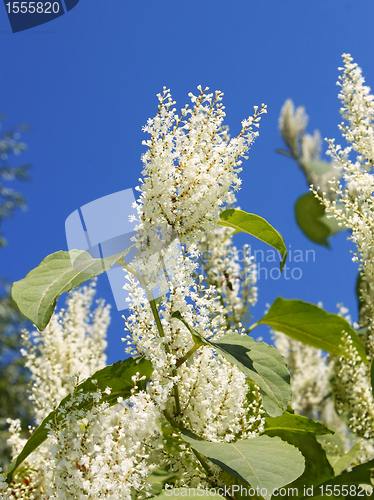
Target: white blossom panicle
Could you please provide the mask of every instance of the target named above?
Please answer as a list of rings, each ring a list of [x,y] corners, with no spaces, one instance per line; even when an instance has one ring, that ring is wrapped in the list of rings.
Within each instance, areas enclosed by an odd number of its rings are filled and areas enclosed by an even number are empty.
[[[106,331],[110,322],[109,309],[102,300],[98,301],[97,307],[91,312],[95,291],[95,280],[90,285],[70,292],[66,301],[66,308],[53,315],[50,322],[45,330],[31,333],[24,332],[27,349],[23,349],[22,353],[26,359],[26,366],[31,370],[31,389],[29,397],[34,403],[34,420],[37,425],[72,391],[81,379],[86,378],[105,366]],[[48,465],[51,452],[50,447],[51,443],[48,439],[32,453],[23,463],[23,472],[16,474],[15,479],[7,489],[7,493],[12,498],[27,500],[47,497],[42,495],[54,479],[52,470]],[[9,420],[11,436],[8,441],[13,459],[20,453],[27,440],[21,437],[21,425],[19,420]]]
[[[177,310],[186,322],[206,338],[221,337],[233,328],[241,328],[239,316],[248,305],[255,302],[256,292],[255,286],[256,276],[249,250],[245,247],[243,262],[245,269],[243,287],[238,285],[239,278],[233,278],[240,273],[239,253],[235,247],[231,250],[227,247],[232,244],[227,230],[216,226],[221,206],[235,202],[234,190],[238,188],[241,159],[258,133],[253,131],[267,107],[256,108],[253,116],[243,121],[241,133],[231,140],[222,124],[225,114],[221,103],[222,93],[209,94],[199,86],[200,96],[190,95],[193,108],[186,107],[177,115],[169,91],[165,89],[159,97],[159,114],[147,123],[145,130],[151,134],[151,139],[145,142],[149,149],[143,157],[144,168],[137,205],[138,217],[138,242],[157,248],[157,242],[166,236],[172,239],[178,238],[179,250],[174,252],[174,270],[168,276],[168,290],[157,307],[158,322],[149,300],[153,298],[128,274],[129,309],[130,313],[126,320],[128,352],[138,354],[151,360],[154,370],[146,391],[157,405],[162,420],[164,412],[179,419],[180,423],[202,437],[214,441],[232,441],[241,436],[257,435],[264,426],[264,412],[258,388],[248,386],[244,374],[206,346],[190,353],[195,347],[190,331],[180,320],[171,316]],[[204,250],[208,261],[199,267],[198,260]],[[161,227],[161,238],[157,233]]]
[[[300,162],[306,163],[310,161],[318,161],[320,157],[322,142],[320,132],[316,129],[312,135],[306,133],[306,130],[309,118],[305,110],[304,106],[300,106],[295,109],[294,103],[291,99],[287,99],[281,110],[278,124],[281,135],[293,158]]]
[[[146,478],[152,469],[148,464],[149,450],[146,445],[146,440],[158,432],[154,419],[158,413],[149,395],[141,391],[130,397],[128,401],[119,403],[116,407],[108,409],[108,403],[102,402],[102,394],[98,391],[89,395],[93,402],[90,411],[83,412],[73,407],[82,401],[79,394],[71,401],[72,407],[67,416],[65,428],[56,424],[51,426],[51,434],[50,457],[47,464],[53,474],[53,481],[45,485],[45,498],[56,500],[63,498],[87,499],[92,498],[115,500],[127,500],[131,498],[132,491],[147,490]]]
[[[293,101],[291,99],[287,99],[282,108],[278,123],[279,129],[284,140],[294,158],[300,158],[300,150],[301,142],[306,130],[309,119],[304,107],[300,106],[295,109]]]
[[[255,110],[254,115],[243,121],[240,135],[228,140],[227,131],[223,128],[224,108],[221,102],[223,93],[219,91],[209,94],[206,89],[198,87],[199,95],[190,94],[192,107],[186,105],[178,115],[169,91],[165,87],[162,94],[157,95],[160,101],[158,114],[147,122],[143,130],[151,135],[150,139],[143,142],[148,148],[142,159],[144,166],[142,183],[139,188],[140,198],[137,203],[138,215],[138,230],[145,240],[155,228],[160,227],[177,234],[181,243],[192,242],[198,238],[201,233],[212,228],[217,221],[222,205],[231,202],[233,190],[238,189],[241,182],[238,175],[241,170],[242,160],[258,133],[253,127],[257,128],[262,114],[266,112],[265,104]]]
[[[362,360],[353,344],[351,337],[345,332],[342,339],[342,346],[344,349],[344,355],[335,360],[332,381],[332,387],[336,400],[336,406],[338,414],[348,421],[348,428],[355,435],[361,438],[361,453],[358,460],[363,462],[374,458],[374,448],[373,444],[374,432],[374,402],[371,385],[370,372],[370,367],[363,363]]]
[[[325,205],[328,213],[353,232],[349,238],[356,244],[357,250],[354,255],[354,260],[359,262],[363,278],[366,283],[366,290],[362,290],[362,299],[365,304],[366,314],[361,320],[362,325],[371,324],[374,317],[374,307],[372,298],[374,282],[374,208],[373,202],[374,182],[373,168],[374,164],[374,99],[370,92],[370,88],[364,85],[364,80],[361,74],[361,70],[348,54],[343,54],[344,63],[343,74],[339,79],[338,84],[341,88],[339,95],[342,103],[341,114],[345,120],[339,126],[343,136],[348,142],[348,146],[342,149],[340,145],[336,145],[334,139],[328,140],[329,148],[328,153],[333,159],[337,174],[330,184],[330,189],[335,193],[335,199],[332,200],[317,188],[313,190],[315,194]],[[372,342],[368,354],[371,359],[374,353],[374,343]]]
[[[295,159],[306,176],[307,184],[319,186],[319,191],[324,192],[331,198],[333,198],[333,194],[330,189],[330,180],[336,176],[337,172],[330,164],[320,159],[322,142],[320,132],[316,129],[312,135],[305,132],[309,119],[304,107],[300,106],[295,109],[292,99],[287,99],[281,110],[279,121],[279,129],[288,151],[279,151]]]
[[[304,415],[316,419],[322,419],[325,408],[326,399],[330,392],[331,367],[327,362],[327,356],[320,350],[290,338],[281,332],[272,331],[274,344],[285,358],[291,374],[291,384],[292,396],[291,405],[295,413]]]
[[[95,279],[89,286],[85,286],[70,293],[66,301],[66,308],[54,315],[44,331],[24,332],[24,339],[28,348],[22,352],[26,358],[26,365],[31,371],[32,386],[30,399],[34,402],[34,408],[36,408],[36,423],[38,426],[48,413],[68,394],[75,388],[78,374],[80,379],[85,379],[106,365],[106,356],[104,352],[107,345],[106,338],[106,332],[110,321],[109,308],[101,299],[92,313],[90,312],[95,294]]]
[[[132,378],[134,386],[129,399],[110,408],[106,398],[110,389],[83,394],[76,389],[80,380],[89,377],[105,364],[105,333],[109,321],[108,308],[101,303],[91,317],[93,286],[71,293],[66,310],[54,315],[46,330],[24,336],[29,350],[24,351],[32,380],[31,397],[35,404],[35,415],[37,424],[51,411],[58,412],[58,417],[49,423],[49,439],[24,461],[25,467],[2,494],[25,500],[89,499],[126,500],[151,496],[148,476],[155,468],[168,469],[176,486],[212,485],[203,465],[180,438],[168,420],[191,430],[203,438],[216,442],[229,442],[258,435],[264,430],[265,413],[259,388],[248,381],[241,371],[207,346],[196,346],[189,328],[172,314],[178,311],[187,324],[207,339],[221,337],[234,329],[243,334],[241,320],[247,307],[256,301],[256,274],[249,248],[245,246],[242,261],[226,229],[215,229],[221,207],[235,201],[234,192],[240,185],[241,162],[258,132],[251,129],[258,127],[261,114],[267,112],[264,105],[243,123],[239,136],[231,139],[222,123],[225,115],[221,102],[222,93],[209,94],[199,87],[199,96],[190,95],[193,107],[186,106],[178,117],[168,89],[160,97],[159,114],[149,121],[144,129],[152,135],[143,159],[144,167],[139,200],[136,204],[138,219],[136,242],[140,256],[135,269],[123,263],[128,272],[129,314],[126,320],[128,352],[138,354],[152,362],[153,372],[144,391],[138,391],[139,374]],[[168,288],[157,304],[153,299],[151,281],[161,268]],[[15,456],[23,446],[19,422],[11,422],[13,434],[10,442]],[[202,248],[207,249],[208,263],[202,273],[198,261]],[[58,403],[70,392],[69,407],[57,409]],[[217,479],[221,468],[210,463],[211,470]]]
[[[190,332],[180,321],[170,317],[174,311],[179,311],[185,320],[202,335],[209,338],[217,338],[227,333],[225,310],[217,300],[215,287],[204,288],[202,275],[195,283],[191,276],[198,267],[186,250],[180,254],[176,272],[171,276],[169,284],[170,290],[169,294],[163,298],[159,308],[160,319],[165,337],[160,336],[145,293],[132,278],[127,286],[130,294],[130,314],[126,320],[126,325],[130,334],[126,339],[129,346],[128,351],[137,353],[151,360],[155,370],[149,383],[148,392],[157,403],[160,413],[165,409],[172,416],[175,412],[175,403],[173,395],[173,386],[177,381],[181,410],[180,417],[184,424],[200,436],[213,441],[230,441],[240,434],[250,436],[260,432],[264,424],[264,412],[259,392],[248,387],[244,375],[236,368],[219,356],[215,356],[209,347],[201,348],[175,371],[178,363],[194,345]],[[248,399],[248,393],[252,394],[250,403]]]
[[[364,85],[365,81],[362,75],[362,70],[358,67],[357,63],[353,63],[353,58],[348,54],[343,54],[343,59],[345,64],[343,70],[343,76],[339,77],[338,85],[342,88],[339,94],[342,104],[341,112],[342,116],[348,123],[341,122],[340,129],[344,137],[358,155],[357,160],[363,168],[369,171],[374,167],[374,128],[373,124],[374,116],[374,97],[370,92],[370,87]]]

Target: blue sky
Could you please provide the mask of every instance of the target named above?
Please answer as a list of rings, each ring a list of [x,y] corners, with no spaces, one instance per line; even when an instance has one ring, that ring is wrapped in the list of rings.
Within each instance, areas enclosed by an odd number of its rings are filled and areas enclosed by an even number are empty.
[[[343,302],[356,318],[354,286],[357,269],[351,261],[350,246],[344,233],[333,238],[331,251],[313,244],[302,235],[294,220],[293,206],[297,198],[308,190],[303,176],[291,161],[274,153],[282,144],[277,127],[279,112],[286,98],[292,97],[296,105],[304,104],[310,117],[309,131],[319,128],[323,137],[340,137],[337,125],[340,121],[337,80],[342,53],[349,52],[362,68],[368,85],[374,86],[373,37],[374,1],[370,0],[331,0],[327,1],[273,0],[192,1],[140,0],[81,0],[73,10],[50,23],[16,34],[11,32],[5,9],[0,10],[0,36],[2,63],[0,111],[8,117],[6,128],[27,121],[34,130],[22,136],[29,148],[21,159],[32,164],[32,182],[19,187],[27,198],[28,212],[19,212],[2,226],[9,245],[1,251],[0,277],[6,275],[13,281],[21,279],[48,254],[67,247],[64,228],[65,218],[80,206],[103,196],[137,185],[141,170],[142,140],[147,137],[141,130],[147,119],[158,111],[156,95],[164,85],[170,88],[179,109],[199,84],[223,91],[227,115],[226,123],[233,134],[240,132],[240,121],[251,114],[254,105],[268,104],[268,114],[261,120],[260,135],[253,146],[242,173],[243,185],[237,199],[242,209],[263,216],[280,231],[291,250],[315,250],[315,261],[288,264],[303,270],[300,280],[259,280],[259,301],[253,312],[256,320],[261,317],[266,306],[279,295],[323,304],[328,311],[336,312],[336,303]],[[113,304],[112,321],[109,333],[109,363],[123,357],[123,320],[116,310],[107,278],[101,276],[97,293]],[[265,248],[253,238],[239,237],[238,242],[248,242],[258,249]],[[269,340],[267,328],[252,332]]]

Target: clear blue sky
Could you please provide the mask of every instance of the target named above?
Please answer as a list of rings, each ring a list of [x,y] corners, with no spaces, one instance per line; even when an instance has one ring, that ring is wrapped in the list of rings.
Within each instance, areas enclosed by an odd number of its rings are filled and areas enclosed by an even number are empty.
[[[77,208],[102,196],[137,185],[141,169],[142,140],[147,137],[140,129],[157,110],[156,95],[164,85],[170,88],[178,107],[182,107],[199,84],[224,91],[228,125],[233,133],[238,133],[241,120],[251,114],[254,105],[267,104],[268,112],[261,121],[260,134],[244,164],[243,186],[238,196],[240,208],[263,216],[281,232],[287,245],[293,250],[315,250],[315,262],[289,264],[302,269],[302,279],[259,280],[259,302],[253,312],[257,320],[261,317],[265,308],[278,295],[315,302],[322,301],[327,311],[336,312],[336,303],[344,302],[356,317],[354,286],[356,268],[351,259],[345,233],[333,238],[331,251],[313,244],[301,234],[294,220],[293,206],[296,198],[308,190],[303,176],[292,162],[276,154],[275,149],[282,146],[277,127],[279,111],[286,98],[291,97],[297,105],[304,104],[310,117],[310,132],[319,127],[323,137],[338,137],[339,108],[337,80],[342,52],[349,52],[363,69],[368,84],[374,86],[373,39],[374,0],[262,0],[199,0],[170,1],[160,0],[81,0],[73,10],[50,23],[16,34],[11,32],[5,9],[0,8],[0,36],[2,65],[0,111],[8,117],[8,127],[27,121],[34,129],[23,137],[29,150],[19,158],[32,164],[32,182],[18,187],[27,197],[28,211],[2,224],[9,246],[1,251],[0,277],[6,275],[13,281],[21,279],[48,254],[66,247],[64,225],[66,217]],[[123,319],[113,306],[109,340],[109,363],[122,357]],[[106,276],[99,279],[99,295],[114,303]],[[266,327],[257,333],[269,339]],[[248,238],[255,248],[265,248]]]

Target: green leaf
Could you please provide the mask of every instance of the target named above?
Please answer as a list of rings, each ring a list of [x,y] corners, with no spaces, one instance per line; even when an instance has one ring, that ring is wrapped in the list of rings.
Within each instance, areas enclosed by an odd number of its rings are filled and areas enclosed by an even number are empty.
[[[337,315],[329,313],[313,304],[297,300],[289,300],[278,297],[274,302],[268,312],[256,325],[262,324],[266,324],[277,331],[279,331],[303,343],[328,352],[338,356],[344,355],[344,350],[341,346],[342,342],[342,330],[351,336],[353,345],[357,350],[363,361],[367,363],[366,355],[356,332],[345,319]]]
[[[274,417],[282,415],[286,411],[288,403],[291,399],[290,376],[285,360],[279,351],[264,342],[257,342],[251,337],[233,333],[220,338],[210,344],[230,362],[234,364],[244,373],[260,387],[262,395],[264,407],[269,415]]]
[[[12,287],[11,294],[21,313],[41,330],[45,329],[53,313],[57,300],[60,295],[73,289],[90,279],[101,274],[108,269],[119,259],[126,255],[132,247],[123,252],[103,259],[93,259],[88,252],[79,250],[59,251],[48,256],[33,270],[23,279],[14,283]]]
[[[303,434],[316,434],[314,435],[332,434],[333,432],[322,424],[304,416],[292,414],[285,412],[281,417],[271,418],[267,417],[265,420],[265,424],[264,433],[270,435],[279,435],[274,433],[278,431],[282,431]]]
[[[330,245],[327,238],[346,229],[344,226],[339,226],[338,221],[333,217],[328,217],[325,210],[325,206],[315,197],[313,193],[307,193],[298,198],[295,204],[295,216],[297,223],[304,234],[312,241],[323,246],[330,247]]]
[[[305,462],[299,450],[277,437],[273,438],[264,435],[231,443],[215,443],[202,440],[188,431],[182,431],[182,435],[186,442],[195,450],[205,456],[214,463],[240,480],[246,482],[254,488],[259,487],[259,494],[269,500],[274,489],[279,488],[298,478],[304,472]]]
[[[236,232],[245,232],[252,235],[271,246],[280,252],[282,257],[282,260],[280,264],[280,269],[282,272],[287,256],[287,250],[281,235],[262,217],[239,210],[230,209],[222,212],[220,215],[219,225],[232,228],[236,230]]]
[[[366,484],[372,485],[370,478],[371,476],[371,470],[374,469],[374,459],[368,462],[355,467],[349,472],[345,472],[325,482],[324,482],[322,486],[331,485],[339,485]],[[316,490],[316,493],[319,494],[321,490]]]
[[[251,337],[234,333],[226,335],[213,342],[208,340],[203,337],[184,320],[179,311],[172,313],[172,317],[180,320],[188,329],[194,338],[198,338],[203,343],[213,348],[226,359],[231,363],[236,365],[241,371],[260,387],[262,394],[264,407],[270,416],[277,416],[281,415],[286,411],[287,405],[291,398],[290,377],[285,360],[278,350],[271,346],[263,342],[257,342]]]
[[[65,428],[65,423],[66,413],[59,412],[59,409],[64,409],[68,412],[70,407],[69,403],[76,393],[85,394],[93,393],[100,389],[102,393],[102,402],[107,402],[111,406],[116,404],[119,397],[126,399],[130,397],[134,384],[131,377],[137,374],[141,377],[145,375],[146,379],[138,382],[137,385],[139,390],[145,390],[147,382],[153,371],[152,364],[148,359],[139,358],[130,358],[105,367],[77,386],[76,390],[63,399],[56,410],[51,412],[43,421],[40,426],[36,429],[26,443],[23,449],[16,459],[10,465],[7,474],[7,482],[10,483],[15,470],[31,453],[47,439],[49,431],[47,424],[52,424],[57,423],[61,428]],[[90,411],[94,403],[92,399],[84,399],[81,403],[74,405],[74,410]],[[109,395],[104,392],[107,387],[111,388],[111,392]],[[92,380],[98,381],[94,384]]]
[[[336,476],[342,473],[346,468],[350,466],[360,452],[361,450],[361,443],[359,442],[352,447],[350,451],[342,456],[327,455],[329,461],[333,467]]]
[[[322,425],[310,419],[310,424],[307,423],[308,418],[295,415],[285,414],[284,416],[273,419],[266,419],[265,429],[265,433],[270,436],[277,436],[299,449],[305,459],[305,470],[301,476],[287,486],[296,489],[292,495],[293,498],[302,497],[305,486],[306,487],[319,484],[334,476],[334,471],[327,458],[325,452],[322,447],[318,442],[315,435],[319,432],[324,434],[330,431]],[[271,420],[275,420],[273,428],[271,425]],[[300,417],[293,419],[291,417]]]
[[[300,450],[305,459],[305,471],[300,477],[286,487],[297,488],[300,497],[303,496],[304,487],[316,486],[333,477],[334,477],[334,470],[328,460],[325,452],[321,445],[318,442],[315,435],[310,434],[306,435],[285,432],[283,435],[279,434],[280,437]]]
[[[330,247],[330,245],[327,239],[331,234],[330,228],[326,226],[321,219],[325,212],[325,208],[317,198],[311,193],[307,193],[298,198],[295,204],[295,217],[298,225],[306,237],[307,237],[312,241],[323,246]]]
[[[226,500],[226,498],[222,496],[217,493],[213,494],[202,487],[200,488],[179,487],[174,489],[163,490],[160,495],[153,497],[156,500],[180,499],[186,497],[191,498],[189,497],[196,498],[207,498],[221,500]]]

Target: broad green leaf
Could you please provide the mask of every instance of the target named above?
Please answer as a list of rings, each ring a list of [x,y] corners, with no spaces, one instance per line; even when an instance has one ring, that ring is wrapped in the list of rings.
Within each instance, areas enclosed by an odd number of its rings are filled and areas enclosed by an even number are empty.
[[[33,433],[26,443],[23,449],[16,459],[10,465],[7,474],[7,482],[10,483],[15,470],[31,453],[47,439],[49,431],[49,424],[57,423],[62,429],[65,425],[66,414],[71,406],[69,404],[75,393],[86,394],[97,392],[99,388],[102,393],[102,401],[107,403],[111,406],[116,404],[119,397],[126,399],[130,397],[134,384],[131,377],[137,374],[141,377],[146,376],[145,380],[139,381],[137,384],[139,390],[144,390],[146,386],[147,382],[153,371],[152,365],[150,361],[143,358],[129,358],[108,366],[98,371],[85,381],[78,385],[74,393],[70,394],[63,399],[56,410],[50,413]],[[92,398],[85,399],[80,403],[74,405],[74,410],[90,411],[94,403]],[[108,386],[111,390],[111,394],[106,394],[104,391]],[[64,409],[65,413],[59,412],[59,409]]]
[[[73,289],[90,279],[101,274],[108,269],[119,259],[123,257],[130,251],[131,247],[123,252],[103,259],[93,258],[88,252],[79,250],[59,251],[48,256],[23,279],[14,283],[12,287],[11,294],[21,313],[41,330],[45,329],[53,313],[57,300],[60,295]]]
[[[290,377],[285,360],[278,350],[271,346],[263,342],[257,342],[251,337],[234,333],[226,335],[213,342],[206,339],[200,335],[197,331],[190,327],[178,311],[172,313],[172,317],[179,319],[189,330],[192,335],[203,343],[213,348],[226,359],[231,363],[236,365],[241,371],[260,387],[262,394],[264,407],[269,415],[274,417],[281,415],[286,411],[287,405],[291,398]]]
[[[219,225],[232,228],[236,230],[236,232],[245,232],[252,235],[276,249],[281,253],[282,259],[280,266],[282,272],[287,256],[287,250],[281,235],[262,217],[239,210],[230,209],[222,212],[220,215]]]
[[[191,447],[231,474],[255,488],[259,487],[259,494],[269,500],[274,489],[282,487],[299,477],[304,472],[305,460],[299,450],[277,437],[273,438],[264,435],[231,443],[215,443],[202,440],[188,431],[182,431],[182,436]]]
[[[264,407],[269,415],[274,417],[282,415],[287,410],[287,405],[291,398],[290,379],[290,375],[285,360],[279,351],[264,342],[257,342],[251,337],[233,333],[220,338],[210,344],[230,362],[234,364],[244,373],[260,387],[262,395]]]
[[[331,234],[331,230],[324,222],[322,218],[325,213],[325,207],[321,203],[314,195],[313,193],[307,193],[298,198],[295,204],[295,217],[298,225],[302,231],[310,240],[323,246],[330,247],[330,245],[327,239]]]
[[[352,447],[350,451],[342,456],[335,455],[331,455],[327,454],[328,459],[330,463],[334,469],[335,475],[341,474],[346,468],[350,466],[360,452],[361,450],[361,443],[358,442]]]
[[[172,499],[172,500],[184,498],[207,498],[221,500],[227,500],[224,496],[219,495],[218,493],[214,494],[209,489],[208,491],[202,487],[198,488],[179,487],[174,489],[170,488],[162,491],[158,496],[152,497],[155,500],[165,500]]]
[[[289,429],[277,427],[265,429],[265,433],[270,436],[277,436],[299,449],[305,459],[305,470],[301,476],[287,486],[294,489],[291,497],[298,498],[303,496],[304,487],[308,487],[319,484],[333,477],[334,471],[327,458],[325,452],[313,433],[301,432],[294,431],[295,423],[292,428],[288,423]],[[315,432],[318,427],[317,423],[312,421],[314,430]],[[272,419],[267,419],[267,422]],[[307,420],[304,416],[303,418]]]
[[[357,350],[363,361],[367,363],[366,355],[356,332],[345,319],[337,315],[329,313],[313,304],[297,300],[289,300],[278,297],[274,302],[268,312],[256,325],[262,324],[266,324],[275,330],[285,334],[292,338],[304,343],[338,356],[344,355],[344,350],[341,346],[342,342],[342,333],[343,331],[350,335],[352,339],[353,345]]]
[[[330,247],[330,245],[327,238],[346,229],[344,226],[340,226],[337,220],[333,217],[329,217],[326,213],[325,206],[315,197],[313,193],[307,193],[298,198],[295,204],[295,217],[298,225],[305,235],[312,241],[323,246]]]
[[[270,435],[277,435],[276,431],[283,431],[301,434],[310,434],[321,435],[334,433],[332,431],[320,423],[304,416],[292,414],[285,412],[281,417],[271,418],[267,417],[265,420],[265,424],[264,433]]]
[[[372,485],[370,478],[372,469],[374,469],[374,459],[368,462],[355,467],[349,472],[345,472],[329,480],[324,482],[321,486],[334,485],[340,485],[342,486],[347,485],[347,486],[355,484],[367,484]],[[316,495],[320,495],[321,491],[319,488],[315,491]]]

